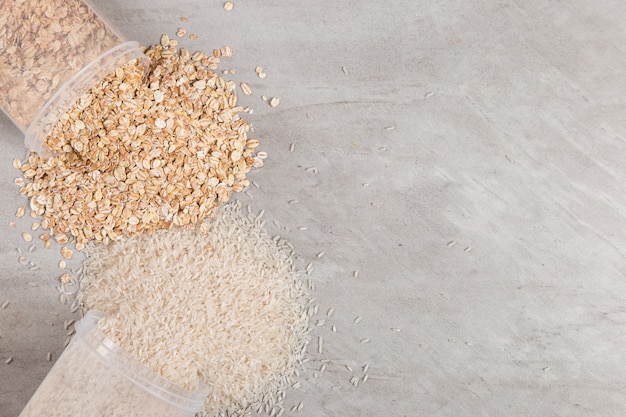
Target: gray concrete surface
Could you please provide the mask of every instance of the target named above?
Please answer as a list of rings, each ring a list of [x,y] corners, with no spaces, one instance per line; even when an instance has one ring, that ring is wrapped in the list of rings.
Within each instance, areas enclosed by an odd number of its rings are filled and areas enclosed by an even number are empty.
[[[291,239],[305,261],[313,260],[320,320],[332,306],[336,310],[325,326],[314,326],[311,334],[325,338],[323,355],[313,352],[301,390],[288,392],[286,416],[623,416],[626,411],[626,302],[626,163],[626,54],[626,3],[611,0],[558,2],[506,0],[496,2],[440,1],[236,1],[233,12],[223,12],[220,1],[97,1],[122,32],[145,44],[156,43],[161,33],[175,34],[181,16],[190,17],[184,27],[200,36],[189,47],[209,51],[224,44],[234,47],[235,57],[221,66],[238,70],[232,79],[249,82],[255,94],[241,99],[256,109],[250,119],[270,156],[265,167],[250,176],[259,186],[240,198],[291,230],[279,232]],[[0,234],[0,302],[12,301],[0,316],[0,416],[16,416],[51,367],[45,353],[60,354],[66,337],[62,322],[73,315],[57,301],[58,247],[26,254],[41,270],[18,264],[16,248],[29,249],[18,233],[30,225],[26,218],[9,227],[18,206],[26,204],[13,185],[12,158],[25,155],[20,132],[4,118],[0,123]],[[279,96],[282,104],[273,110],[259,99],[260,95]],[[349,381],[353,374],[360,377],[367,363],[369,379],[354,388]],[[253,75],[255,66],[263,66],[269,76],[263,81]],[[331,359],[324,373],[315,377],[322,359]],[[288,409],[302,400],[305,407],[297,413]]]

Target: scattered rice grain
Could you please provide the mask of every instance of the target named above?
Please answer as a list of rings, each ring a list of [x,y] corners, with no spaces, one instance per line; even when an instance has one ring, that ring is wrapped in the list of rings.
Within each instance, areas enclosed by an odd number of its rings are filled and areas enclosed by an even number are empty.
[[[252,94],[252,91],[248,84],[244,82],[240,82],[240,87],[243,93],[248,96]]]

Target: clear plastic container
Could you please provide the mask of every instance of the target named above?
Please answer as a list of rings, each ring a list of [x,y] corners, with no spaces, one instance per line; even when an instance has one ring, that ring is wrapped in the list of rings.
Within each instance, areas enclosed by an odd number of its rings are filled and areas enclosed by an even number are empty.
[[[49,155],[44,145],[44,141],[60,117],[89,89],[105,76],[133,59],[143,60],[146,68],[150,62],[136,42],[128,42],[114,30],[83,0],[15,0],[0,2],[0,107],[25,134],[25,143],[28,148],[45,156]]]
[[[191,417],[202,408],[209,389],[199,381],[200,387],[195,393],[175,385],[146,367],[121,349],[100,330],[96,323],[105,315],[99,311],[91,310],[76,326],[76,334],[21,413],[20,417]]]

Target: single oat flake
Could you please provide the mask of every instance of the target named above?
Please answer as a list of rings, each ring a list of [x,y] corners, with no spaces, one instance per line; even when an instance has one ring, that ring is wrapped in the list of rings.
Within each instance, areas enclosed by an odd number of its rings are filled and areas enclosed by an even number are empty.
[[[223,46],[220,50],[221,56],[226,57],[232,57],[233,55],[233,50],[231,47],[227,46]]]
[[[66,247],[62,247],[61,250],[61,255],[66,259],[71,259],[73,256],[73,252],[70,248]]]

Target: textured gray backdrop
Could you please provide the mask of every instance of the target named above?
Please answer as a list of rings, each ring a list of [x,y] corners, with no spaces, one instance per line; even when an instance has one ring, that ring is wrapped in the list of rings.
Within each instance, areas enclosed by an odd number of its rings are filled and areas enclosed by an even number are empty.
[[[148,45],[184,26],[199,39],[183,42],[191,48],[209,51],[223,45],[233,46],[235,57],[222,63],[222,69],[236,68],[235,81],[247,81],[255,93],[240,100],[256,109],[250,119],[270,158],[250,178],[260,186],[239,197],[257,211],[264,208],[268,231],[290,238],[305,264],[312,261],[319,311],[313,321],[311,359],[300,389],[288,392],[285,415],[318,416],[622,416],[626,407],[626,307],[626,183],[626,96],[626,3],[619,1],[395,1],[351,0],[341,1],[235,0],[235,9],[226,14],[219,1],[97,1],[104,14],[130,38]],[[0,118],[0,303],[11,302],[0,314],[0,416],[16,417],[48,371],[47,351],[57,358],[66,339],[63,321],[75,316],[58,303],[59,246],[30,252],[20,236],[31,225],[26,217],[10,227],[17,207],[27,204],[13,184],[12,158],[25,156],[21,133],[5,118]],[[281,105],[271,109],[259,96],[280,97]],[[18,247],[38,269],[18,263]],[[366,363],[368,379],[354,387],[350,377],[361,377]],[[317,354],[317,336],[324,337],[324,354]],[[268,75],[263,81],[253,71],[261,65]],[[316,378],[323,359],[331,360]],[[288,411],[302,400],[302,411]],[[314,326],[317,319],[326,319],[325,326]],[[79,268],[79,256],[70,266]]]

